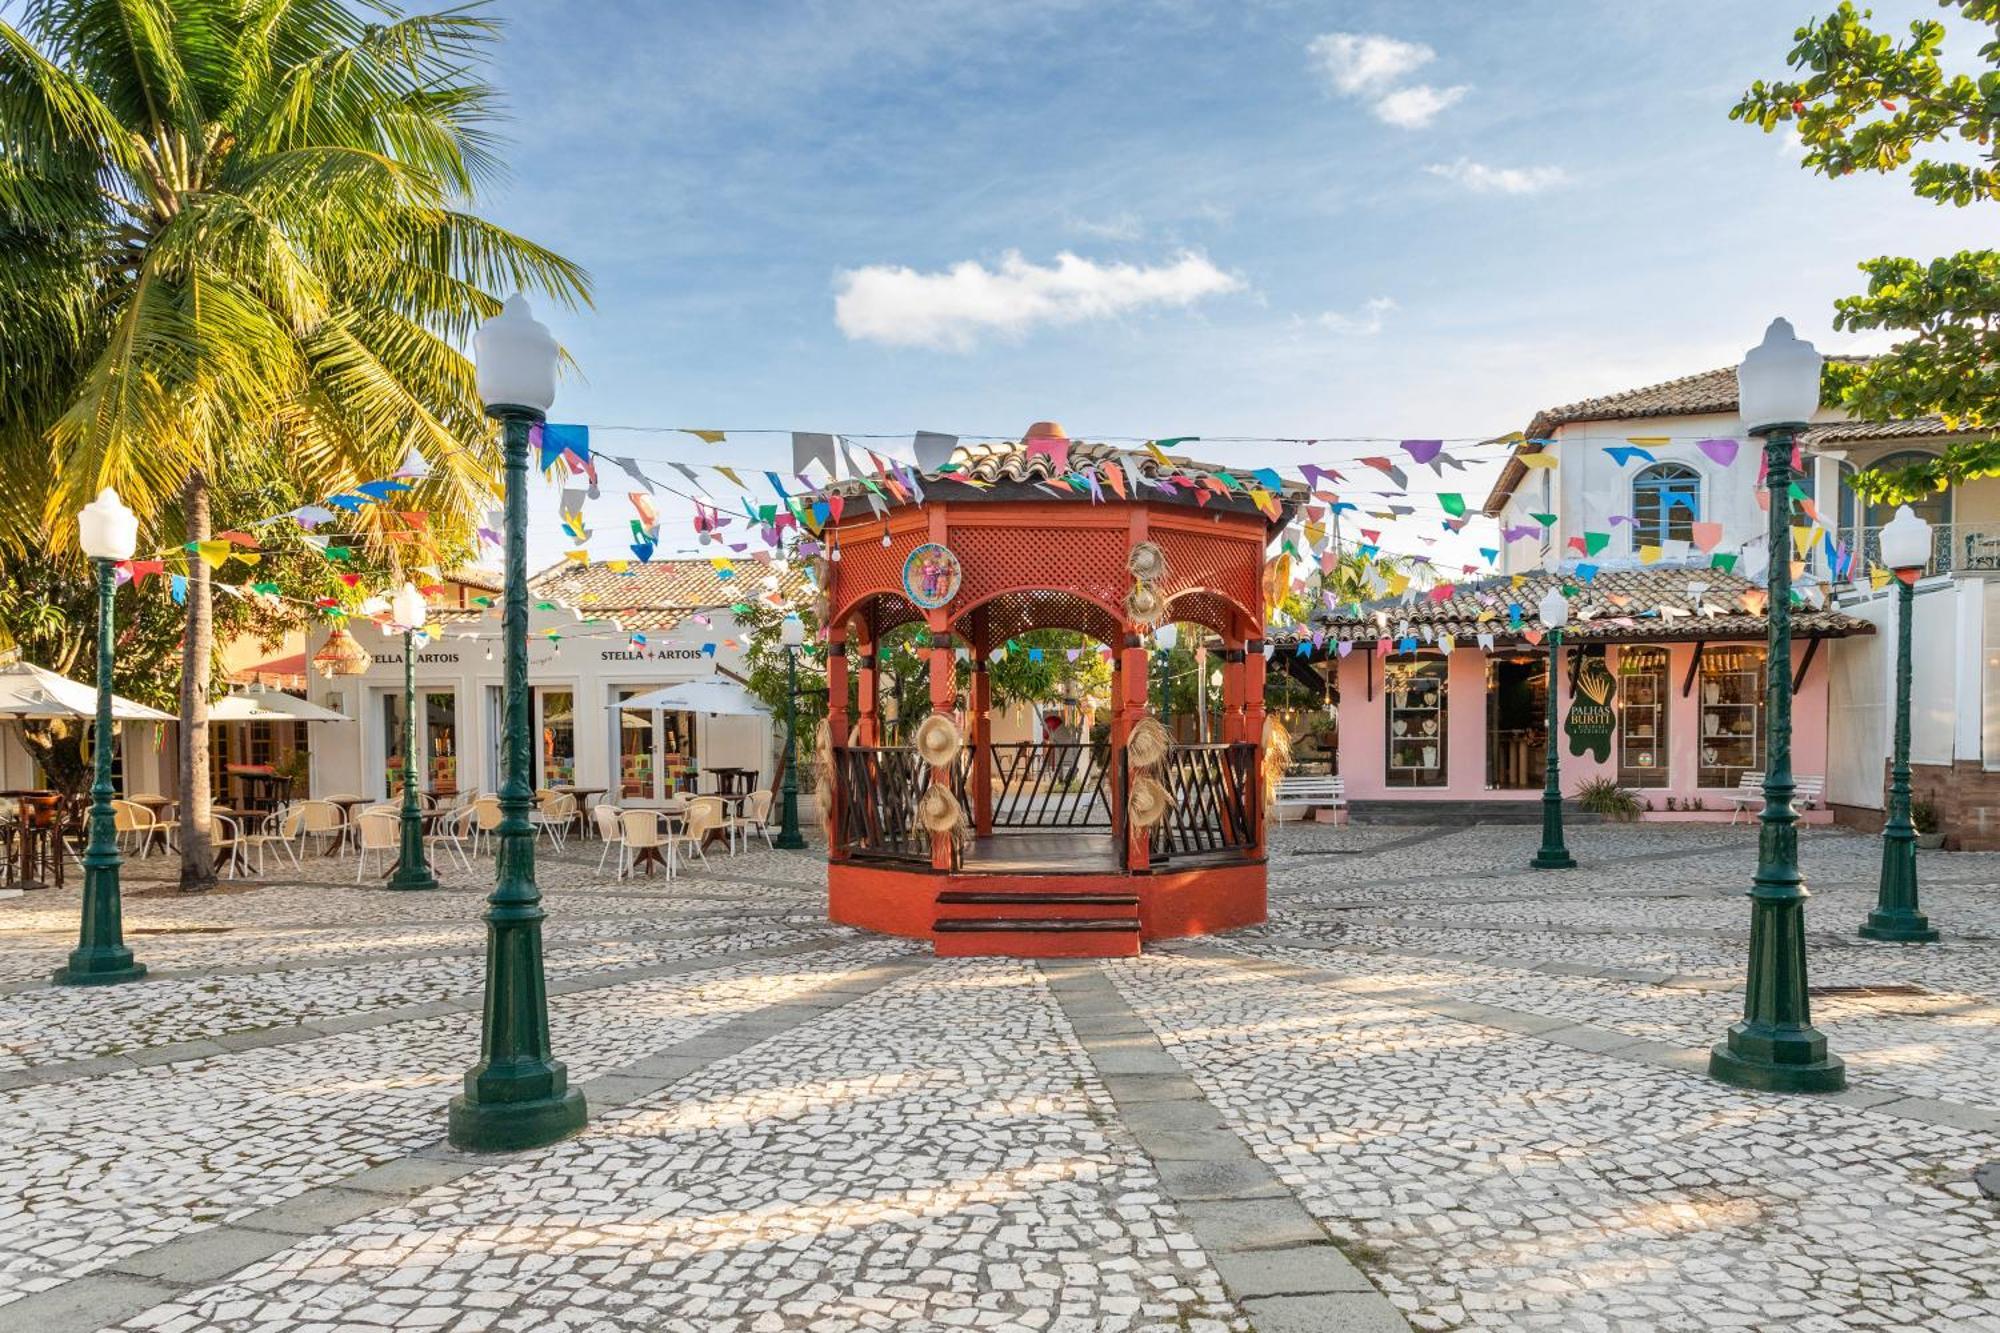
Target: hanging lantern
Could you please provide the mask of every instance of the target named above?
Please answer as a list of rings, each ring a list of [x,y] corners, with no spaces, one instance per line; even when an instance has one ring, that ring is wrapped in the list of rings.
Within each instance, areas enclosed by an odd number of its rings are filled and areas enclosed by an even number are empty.
[[[370,656],[354,639],[344,626],[335,625],[323,647],[313,656],[312,665],[320,670],[323,676],[330,678],[336,675],[355,675],[365,673],[370,665]]]

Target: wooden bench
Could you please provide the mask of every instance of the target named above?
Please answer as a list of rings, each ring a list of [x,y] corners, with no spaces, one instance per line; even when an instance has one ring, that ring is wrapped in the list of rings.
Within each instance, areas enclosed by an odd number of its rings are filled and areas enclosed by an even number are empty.
[[[1741,775],[1737,789],[1723,798],[1734,805],[1731,823],[1735,824],[1746,810],[1761,809],[1764,799],[1762,787],[1767,775],[1759,770]],[[1795,777],[1794,808],[1802,811],[1817,808],[1823,798],[1824,776]]]
[[[1274,802],[1277,808],[1280,825],[1284,822],[1284,810],[1287,804],[1306,806],[1307,810],[1321,805],[1336,808],[1344,806],[1344,780],[1338,775],[1316,775],[1312,776],[1287,776],[1280,779]]]

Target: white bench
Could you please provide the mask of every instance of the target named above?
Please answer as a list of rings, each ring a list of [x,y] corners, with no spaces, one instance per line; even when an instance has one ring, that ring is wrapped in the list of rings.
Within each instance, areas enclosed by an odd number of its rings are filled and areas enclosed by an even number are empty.
[[[1746,810],[1761,809],[1764,800],[1762,786],[1767,775],[1759,770],[1742,774],[1737,789],[1723,798],[1734,805],[1731,823],[1735,824]],[[1800,810],[1815,809],[1823,798],[1824,776],[1795,777],[1794,807]]]
[[[1345,805],[1343,777],[1335,775],[1315,775],[1311,776],[1287,776],[1280,779],[1274,802],[1277,807],[1280,825],[1284,822],[1285,805],[1301,805],[1309,809],[1318,806],[1341,807]]]

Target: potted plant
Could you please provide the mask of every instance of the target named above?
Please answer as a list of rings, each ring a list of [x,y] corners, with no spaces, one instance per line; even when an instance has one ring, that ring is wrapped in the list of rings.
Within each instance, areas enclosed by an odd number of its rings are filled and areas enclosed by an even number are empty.
[[[1944,835],[1939,826],[1939,815],[1936,806],[1928,800],[1918,799],[1911,803],[1910,817],[1917,834],[1916,842],[1918,847],[1926,849],[1937,849],[1943,845]]]
[[[1631,821],[1641,812],[1639,799],[1634,792],[1620,787],[1613,779],[1600,777],[1584,781],[1574,790],[1573,797],[1580,810],[1605,816],[1621,821]]]

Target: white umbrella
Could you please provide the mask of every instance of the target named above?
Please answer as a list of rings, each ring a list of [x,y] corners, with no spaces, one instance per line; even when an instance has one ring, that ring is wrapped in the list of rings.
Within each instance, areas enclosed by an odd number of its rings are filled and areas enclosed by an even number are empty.
[[[348,722],[353,720],[346,715],[280,691],[230,693],[211,702],[208,713],[208,722]]]
[[[92,719],[96,716],[97,691],[91,687],[28,663],[18,662],[0,668],[0,717],[28,720],[58,718]],[[175,721],[174,716],[113,694],[112,709],[114,721]]]
[[[771,710],[741,685],[725,677],[711,676],[664,687],[617,702],[612,707],[623,709],[681,711],[720,716],[755,716],[768,714]]]

